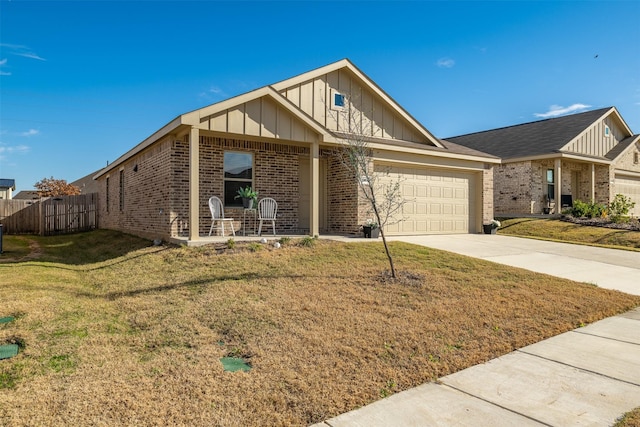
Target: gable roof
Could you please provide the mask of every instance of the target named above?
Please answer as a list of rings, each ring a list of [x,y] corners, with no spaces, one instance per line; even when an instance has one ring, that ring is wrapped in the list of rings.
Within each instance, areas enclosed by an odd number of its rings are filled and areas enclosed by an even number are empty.
[[[309,130],[320,142],[331,143],[339,143],[339,133],[326,127],[285,96],[282,91],[290,87],[322,76],[334,71],[345,69],[356,77],[357,81],[377,96],[389,109],[402,118],[414,132],[420,135],[423,142],[413,144],[427,151],[437,149],[433,152],[443,152],[439,155],[465,156],[477,158],[482,157],[492,162],[496,158],[481,151],[444,142],[437,138],[407,112],[367,76],[347,59],[339,61],[279,82],[256,89],[234,97],[185,113],[178,116],[94,175],[94,180],[122,164],[127,160],[155,143],[167,135],[184,133],[193,126],[203,130],[234,133],[229,128],[229,120],[226,121],[227,130],[216,129],[214,120],[218,117],[243,110],[249,103],[266,99],[291,116],[302,126]],[[385,139],[384,142],[390,147],[404,147],[408,142],[401,139]],[[245,133],[246,136],[257,136]]]
[[[555,118],[532,122],[496,129],[448,138],[446,140],[497,156],[506,159],[533,156],[559,152],[568,143],[579,135],[593,123],[613,109],[613,107],[601,109]]]
[[[621,141],[615,146],[607,153],[606,153],[605,157],[610,160],[614,160],[616,158],[621,154],[627,150],[633,143],[640,140],[640,134],[638,135],[633,135],[626,138]]]
[[[0,179],[0,189],[10,189],[15,190],[15,180],[13,179]]]
[[[370,78],[350,61],[346,58],[327,65],[301,74],[274,84],[271,86],[279,92],[289,88],[328,74],[334,71],[344,69],[348,70],[356,77],[358,81],[370,91],[375,94],[396,113],[409,123],[422,137],[432,145],[437,147],[444,148],[439,139],[432,134],[418,121],[412,116]]]

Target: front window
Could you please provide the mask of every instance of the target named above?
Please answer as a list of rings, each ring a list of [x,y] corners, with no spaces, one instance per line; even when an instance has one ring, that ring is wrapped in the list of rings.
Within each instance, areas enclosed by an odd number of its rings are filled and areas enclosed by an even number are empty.
[[[548,200],[554,200],[555,198],[555,189],[554,170],[552,169],[547,169],[546,174],[547,194]]]
[[[119,207],[120,211],[124,211],[125,203],[125,185],[124,170],[120,170],[119,175],[120,180],[119,185]]]
[[[240,152],[224,152],[224,206],[242,206],[242,200],[235,198],[238,188],[249,186],[253,188],[253,154]]]

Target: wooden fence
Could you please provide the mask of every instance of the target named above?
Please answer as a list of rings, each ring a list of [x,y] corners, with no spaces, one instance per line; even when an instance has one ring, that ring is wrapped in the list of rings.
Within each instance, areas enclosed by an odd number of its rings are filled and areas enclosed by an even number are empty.
[[[95,229],[98,225],[98,193],[73,196],[64,196],[42,199],[35,201],[13,200],[0,200],[0,221],[3,225],[3,233],[8,234],[30,234],[49,235],[62,234]]]

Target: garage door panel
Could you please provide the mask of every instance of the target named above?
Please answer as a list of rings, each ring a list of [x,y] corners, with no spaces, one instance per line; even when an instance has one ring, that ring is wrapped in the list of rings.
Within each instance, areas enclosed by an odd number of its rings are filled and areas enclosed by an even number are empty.
[[[385,230],[386,234],[411,234],[468,233],[470,224],[473,224],[471,204],[470,188],[473,188],[475,176],[470,173],[437,169],[398,167],[392,167],[393,172],[384,177],[383,183],[387,184],[400,180],[405,202],[402,215],[403,221],[398,225],[387,226]],[[376,170],[382,170],[383,166],[376,165]]]
[[[636,204],[632,210],[631,208],[629,214],[637,217],[640,216],[640,178],[616,175],[615,180],[615,190],[616,194],[622,194],[626,197],[630,198]]]

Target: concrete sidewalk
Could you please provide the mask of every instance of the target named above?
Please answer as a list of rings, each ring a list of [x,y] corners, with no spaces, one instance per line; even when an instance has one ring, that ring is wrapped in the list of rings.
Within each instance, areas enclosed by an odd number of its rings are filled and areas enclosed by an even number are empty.
[[[640,405],[640,307],[630,312],[603,320],[523,348],[498,358],[439,379],[436,383],[428,383],[317,424],[314,427],[391,426],[526,426],[609,426],[624,413]],[[495,235],[447,236],[396,237],[392,239],[424,245],[575,280],[583,281],[640,295],[640,253],[539,241]]]

